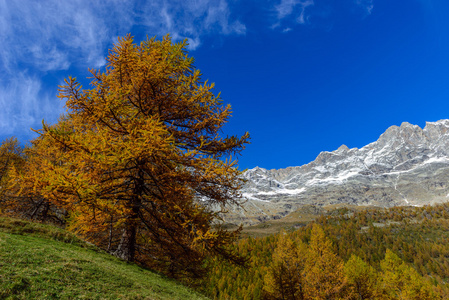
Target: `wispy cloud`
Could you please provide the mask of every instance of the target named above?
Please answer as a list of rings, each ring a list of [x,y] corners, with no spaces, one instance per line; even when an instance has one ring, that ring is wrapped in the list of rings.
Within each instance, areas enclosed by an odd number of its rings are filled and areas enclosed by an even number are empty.
[[[308,6],[313,5],[314,2],[311,0],[282,0],[279,4],[275,6],[275,8],[278,14],[278,19],[282,19],[292,14],[295,8],[299,7],[300,15],[303,15],[304,9],[304,8]]]
[[[309,6],[315,5],[313,0],[281,0],[281,2],[274,7],[277,14],[277,19],[272,28],[280,27],[282,20],[288,18],[293,18],[296,23],[301,24],[305,24],[305,9]],[[286,32],[285,28],[283,32]]]
[[[55,97],[56,86],[50,91],[41,79],[50,72],[67,70],[72,67],[83,69],[87,67],[101,67],[105,62],[104,57],[115,38],[131,31],[134,25],[143,28],[150,36],[171,33],[175,40],[188,38],[190,50],[199,47],[204,36],[227,35],[241,35],[246,33],[246,27],[237,19],[233,19],[227,0],[190,0],[156,1],[110,0],[100,1],[78,0],[65,1],[55,0],[42,0],[38,1],[28,0],[14,1],[0,0],[0,39],[2,43],[0,50],[0,66],[4,72],[0,76],[0,137],[9,134],[22,135],[32,126],[36,126],[43,119],[56,119],[61,112],[62,103]]]
[[[97,66],[102,63],[103,49],[107,40],[107,26],[101,16],[101,11],[80,1],[55,1],[3,1],[0,5],[0,17],[3,21],[0,31],[0,37],[7,47],[3,50],[0,58],[3,65],[9,68],[18,63],[24,63],[28,66],[37,68],[42,71],[67,69],[74,61],[74,57],[82,57],[86,64]]]
[[[344,10],[349,8],[352,11],[356,11],[358,16],[361,12],[364,18],[372,13],[374,6],[374,0],[356,0],[344,1],[322,0],[317,1],[311,0],[278,0],[274,1],[270,1],[272,16],[271,28],[280,30],[283,32],[293,31],[298,24],[311,24],[314,26],[323,26],[323,24],[316,24],[315,21],[328,24],[333,21],[332,18],[339,14],[345,14]],[[322,21],[326,19],[326,23]]]
[[[51,95],[41,89],[41,79],[30,76],[26,72],[22,72],[7,80],[2,80],[0,84],[0,136],[20,135],[26,138],[33,136],[33,133],[30,128],[40,129],[43,117],[45,116],[47,121],[56,121],[59,114],[63,112],[63,104],[58,101],[55,102]]]
[[[183,1],[157,1],[149,2],[144,8],[145,13],[143,22],[149,29],[156,30],[158,34],[171,33],[174,39],[181,39],[188,38],[190,41],[190,49],[194,49],[200,45],[200,37],[206,35],[214,34],[231,35],[231,34],[242,35],[246,33],[246,26],[238,20],[231,19],[231,12],[227,1],[223,0],[185,0]]]

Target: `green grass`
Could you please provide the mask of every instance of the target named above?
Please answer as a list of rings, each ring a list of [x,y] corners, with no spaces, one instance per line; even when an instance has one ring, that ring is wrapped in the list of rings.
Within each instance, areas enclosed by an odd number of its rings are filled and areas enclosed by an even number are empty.
[[[31,223],[25,221],[6,218],[0,218],[0,299],[207,299],[197,293],[173,280],[135,265],[124,262],[82,241],[71,234],[59,228],[47,225]]]

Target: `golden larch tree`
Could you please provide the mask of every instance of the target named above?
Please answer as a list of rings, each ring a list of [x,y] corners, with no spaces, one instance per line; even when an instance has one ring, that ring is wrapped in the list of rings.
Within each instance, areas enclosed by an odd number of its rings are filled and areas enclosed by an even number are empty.
[[[0,205],[5,215],[28,219],[54,223],[60,225],[66,224],[67,210],[57,203],[53,203],[46,197],[41,194],[46,186],[46,181],[41,178],[47,175],[43,173],[42,162],[46,161],[59,162],[55,157],[56,152],[52,151],[54,144],[49,140],[45,140],[41,138],[36,138],[30,145],[20,149],[20,153],[14,155],[15,159],[8,169],[7,177],[4,183],[6,192]]]
[[[17,178],[15,175],[25,172],[28,159],[28,147],[21,146],[15,137],[4,140],[0,146],[0,213],[7,216],[50,222],[61,224],[62,222],[61,216],[62,211],[53,206],[44,198],[33,190],[30,184],[22,185],[23,181]]]
[[[345,264],[344,267],[344,272],[347,279],[348,286],[347,290],[348,298],[356,300],[373,299],[377,296],[378,284],[378,275],[375,269],[360,258],[353,254]]]
[[[48,199],[70,212],[70,228],[89,240],[123,259],[161,270],[174,277],[202,276],[202,262],[205,255],[217,255],[239,262],[241,258],[225,247],[235,239],[237,233],[224,230],[220,225],[220,213],[226,211],[228,205],[239,205],[241,181],[234,157],[243,149],[249,138],[247,133],[242,136],[221,136],[221,130],[231,115],[230,105],[224,105],[219,96],[213,93],[213,84],[202,81],[200,71],[195,68],[185,49],[187,42],[173,43],[169,35],[160,40],[151,37],[136,45],[131,35],[119,39],[109,54],[105,71],[92,70],[92,89],[85,89],[73,78],[67,78],[65,86],[61,86],[59,97],[66,101],[67,112],[56,125],[44,125],[35,148],[36,153],[48,152],[40,158],[35,174],[27,179]]]
[[[16,203],[10,198],[14,195],[9,187],[9,183],[11,171],[11,169],[15,167],[20,168],[22,165],[24,160],[23,153],[23,149],[20,145],[18,141],[14,136],[10,138],[6,139],[0,144],[0,213],[5,214],[15,214],[18,210],[15,206]]]
[[[344,273],[344,264],[341,258],[336,255],[332,248],[332,243],[325,235],[324,231],[318,224],[314,224],[311,231],[311,237],[303,271],[304,289],[304,294],[306,299],[339,299],[344,298],[346,283],[347,280]]]
[[[272,261],[267,273],[264,278],[264,299],[286,299],[292,300],[296,299],[300,300],[304,299],[303,291],[304,287],[304,282],[303,277],[304,267],[307,251],[307,246],[299,240],[297,241],[293,241],[290,236],[283,232],[281,232],[275,249],[272,255]]]
[[[385,258],[381,262],[382,275],[380,285],[381,293],[377,299],[393,299],[424,300],[439,299],[440,297],[436,295],[432,288],[432,285],[426,279],[419,275],[417,271],[403,261],[394,253],[391,250],[387,249],[385,254]]]
[[[0,196],[3,196],[7,190],[5,187],[9,179],[9,171],[13,165],[21,165],[23,161],[23,149],[20,145],[18,141],[15,137],[10,137],[12,138],[8,138],[1,142],[0,147]]]

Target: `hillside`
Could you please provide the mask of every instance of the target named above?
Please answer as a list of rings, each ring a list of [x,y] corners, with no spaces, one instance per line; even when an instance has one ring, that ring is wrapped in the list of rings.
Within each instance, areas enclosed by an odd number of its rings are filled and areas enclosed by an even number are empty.
[[[153,272],[122,261],[80,240],[71,234],[61,229],[48,225],[32,223],[21,220],[0,217],[0,298],[21,299],[206,299],[175,281]]]
[[[273,219],[253,225],[243,227],[241,238],[254,237],[252,238],[265,237],[277,234],[284,230],[289,231],[298,229],[306,226],[310,223],[322,217],[329,217],[338,216],[343,211],[350,211],[354,213],[365,211],[367,209],[377,210],[382,211],[384,208],[372,206],[369,207],[344,204],[338,204],[334,205],[328,205],[324,206],[314,205],[303,205],[295,211],[280,219]],[[231,229],[236,229],[237,226],[229,224],[227,226]]]

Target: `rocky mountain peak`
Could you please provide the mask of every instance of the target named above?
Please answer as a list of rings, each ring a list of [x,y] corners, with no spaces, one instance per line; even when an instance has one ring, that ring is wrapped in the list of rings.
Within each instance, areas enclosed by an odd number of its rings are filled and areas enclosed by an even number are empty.
[[[246,212],[238,212],[248,219],[261,219],[278,218],[305,204],[322,205],[344,203],[360,205],[374,205],[387,207],[397,205],[419,205],[449,200],[449,130],[449,120],[440,120],[436,122],[427,122],[424,128],[405,122],[398,126],[391,126],[380,136],[378,140],[359,149],[343,145],[333,152],[322,151],[314,161],[302,166],[276,170],[267,170],[259,167],[246,171],[243,175],[247,181],[242,194],[247,199]]]
[[[338,153],[345,153],[350,150],[347,146],[343,144],[344,145],[342,145],[335,151]]]

